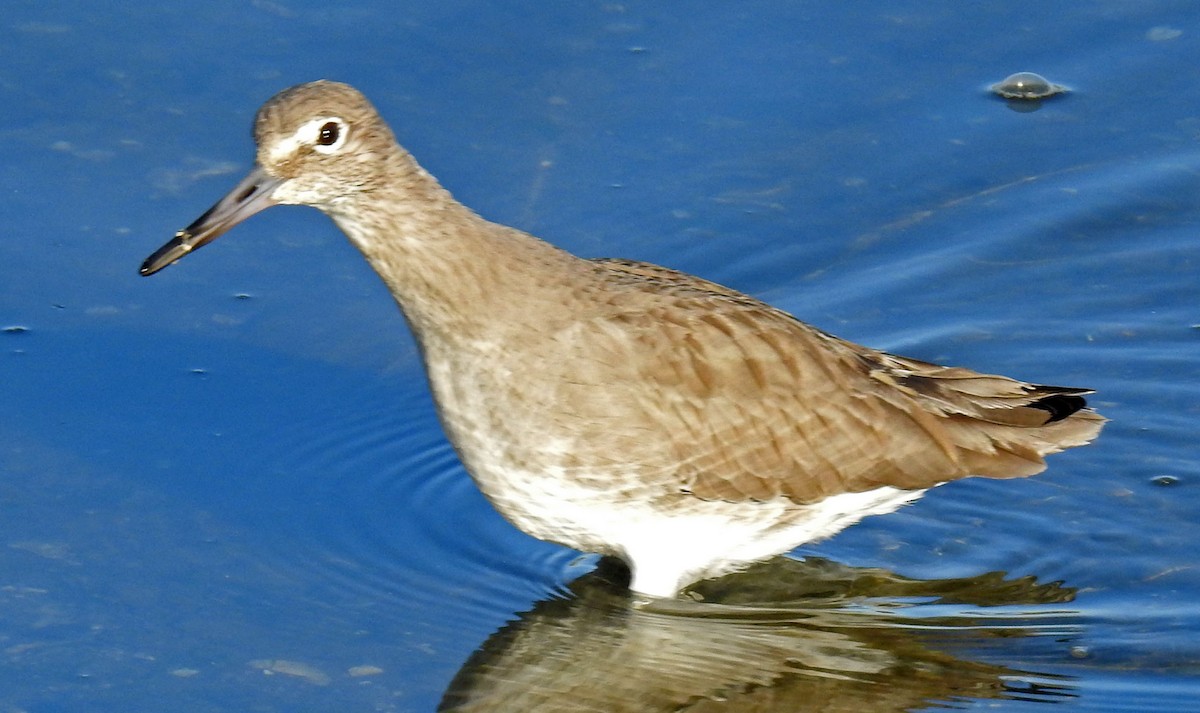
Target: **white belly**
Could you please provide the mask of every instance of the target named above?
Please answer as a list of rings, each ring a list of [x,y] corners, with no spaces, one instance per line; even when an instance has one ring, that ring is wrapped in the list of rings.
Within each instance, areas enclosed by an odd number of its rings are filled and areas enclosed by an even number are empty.
[[[584,551],[615,555],[627,561],[633,573],[632,590],[656,597],[670,597],[692,582],[734,571],[749,563],[789,551],[802,544],[826,538],[870,515],[887,513],[920,497],[924,491],[908,491],[885,487],[861,493],[838,494],[813,504],[799,505],[786,500],[729,502],[701,500],[683,493],[674,498],[637,497],[637,492],[615,493],[580,484],[566,473],[492,469],[485,479],[502,486],[485,490],[492,503],[516,526],[530,535]],[[601,477],[589,477],[584,483],[603,482]]]

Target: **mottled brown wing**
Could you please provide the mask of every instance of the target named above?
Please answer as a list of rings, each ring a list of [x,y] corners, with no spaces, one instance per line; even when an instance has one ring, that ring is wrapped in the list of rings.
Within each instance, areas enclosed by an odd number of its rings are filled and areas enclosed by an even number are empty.
[[[1104,419],[1082,408],[1081,390],[1035,386],[1009,379],[892,356],[832,337],[752,298],[716,284],[653,265],[609,260],[596,262],[628,289],[615,318],[622,323],[611,332],[626,335],[634,379],[660,387],[640,390],[643,417],[671,436],[664,440],[681,487],[704,499],[764,500],[782,496],[797,502],[813,502],[834,493],[866,490],[885,485],[915,490],[971,474],[1004,477],[1025,476],[1044,469],[1042,455],[1090,440]]]

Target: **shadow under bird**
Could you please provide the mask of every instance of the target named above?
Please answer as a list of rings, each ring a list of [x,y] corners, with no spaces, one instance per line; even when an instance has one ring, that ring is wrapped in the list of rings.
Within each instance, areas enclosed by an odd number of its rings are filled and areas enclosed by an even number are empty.
[[[255,119],[257,165],[230,193],[146,260],[139,272],[150,276],[270,205],[298,204],[316,207],[331,217],[389,287],[417,338],[442,425],[468,471],[495,508],[517,527],[535,537],[622,559],[631,567],[634,592],[668,598],[695,581],[730,572],[838,531],[868,515],[890,512],[938,484],[972,475],[1013,479],[1042,471],[1045,455],[1090,442],[1106,420],[1085,406],[1086,389],[1046,386],[896,356],[838,339],[752,297],[712,282],[652,264],[616,259],[582,259],[516,229],[487,221],[458,202],[397,143],[389,127],[360,92],[345,84],[321,80],[286,89],[263,105]]]

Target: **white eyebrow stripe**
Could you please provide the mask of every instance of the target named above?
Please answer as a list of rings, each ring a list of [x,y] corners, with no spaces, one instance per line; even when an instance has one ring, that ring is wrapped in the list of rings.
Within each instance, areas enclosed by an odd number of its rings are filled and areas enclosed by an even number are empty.
[[[279,139],[272,144],[268,150],[268,158],[271,163],[278,163],[283,161],[289,156],[295,153],[305,143],[300,137],[302,132],[307,128],[307,124],[298,129],[293,135]]]
[[[285,160],[302,146],[309,145],[315,145],[315,139],[321,126],[332,121],[345,125],[344,121],[338,117],[318,117],[303,124],[290,136],[279,139],[268,148],[268,158],[271,163],[278,163]],[[337,143],[330,147],[322,147],[333,149],[338,148],[345,139],[346,132],[343,132]]]

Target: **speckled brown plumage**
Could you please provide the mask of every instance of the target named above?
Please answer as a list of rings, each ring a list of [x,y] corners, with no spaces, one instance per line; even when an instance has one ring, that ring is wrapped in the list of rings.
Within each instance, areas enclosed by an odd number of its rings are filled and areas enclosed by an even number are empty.
[[[499,511],[528,533],[577,548],[623,556],[634,569],[633,588],[664,597],[701,577],[719,574],[840,529],[867,514],[891,510],[937,484],[971,475],[1001,478],[1026,476],[1044,469],[1043,456],[1091,441],[1105,420],[1085,407],[1082,389],[1043,386],[895,356],[835,338],[745,294],[660,266],[615,259],[583,260],[515,229],[486,221],[457,202],[405,152],[365,98],[348,85],[317,81],[279,93],[260,110],[255,125],[259,166],[234,192],[147,261],[142,273],[152,273],[273,203],[311,204],[329,214],[388,284],[420,343],[441,421],[468,470]]]

